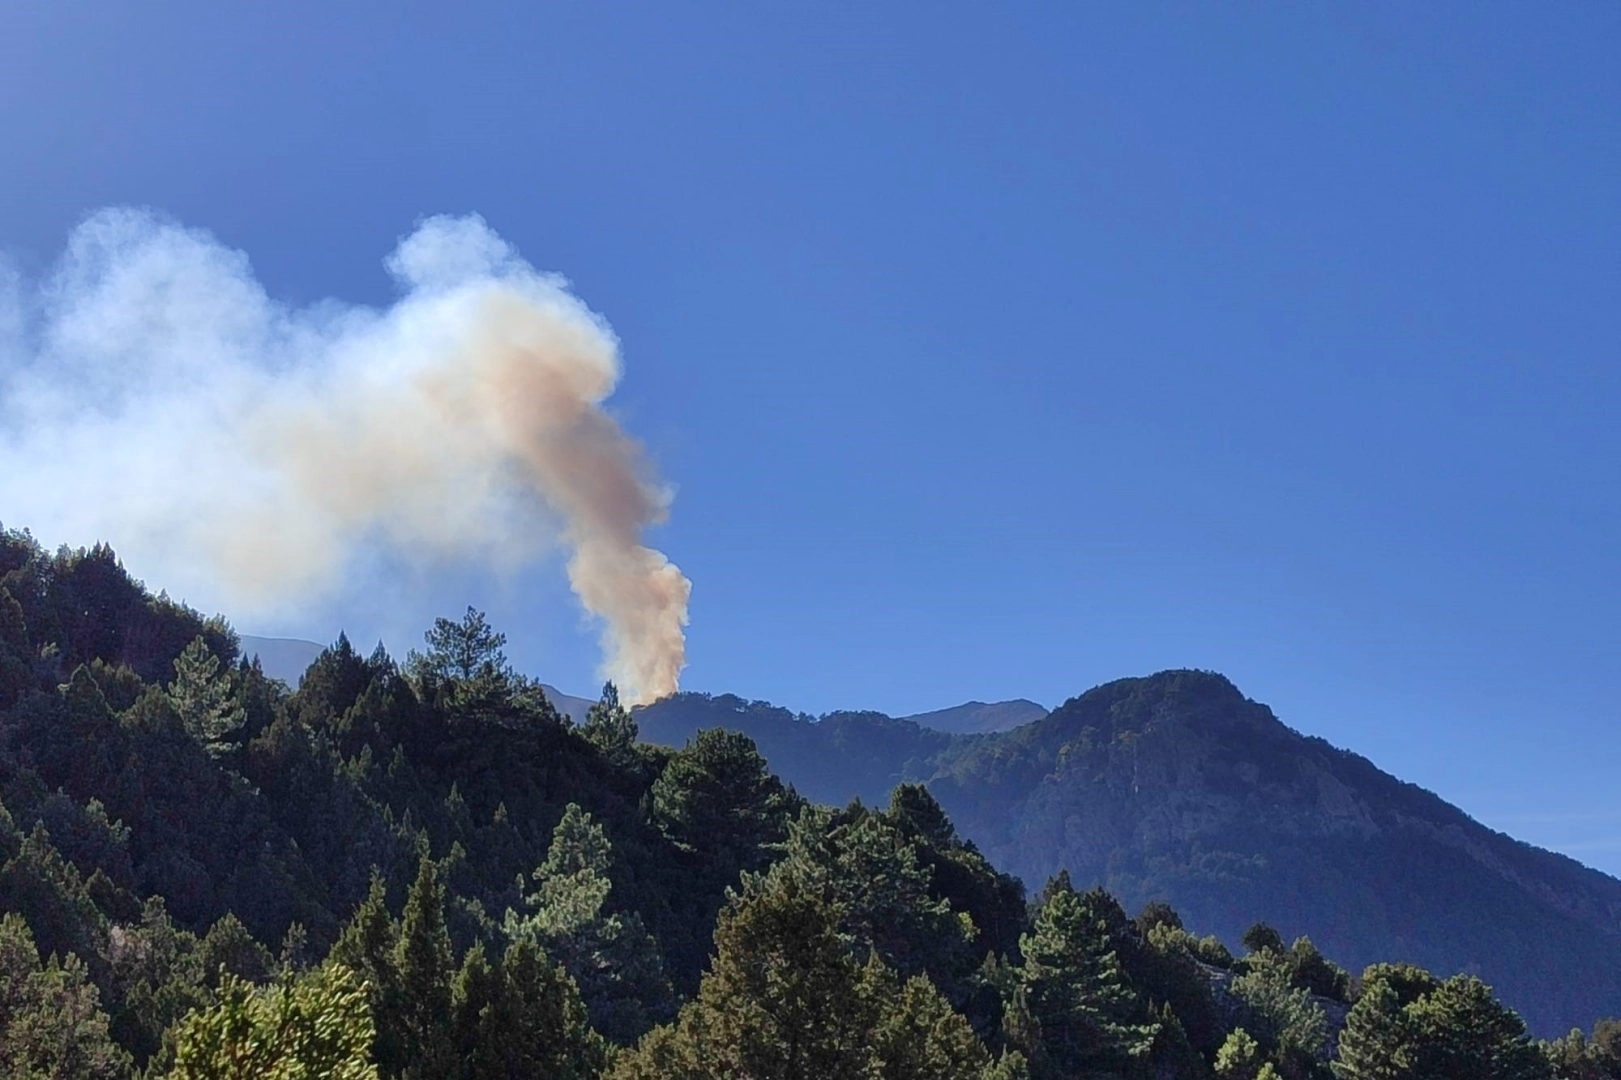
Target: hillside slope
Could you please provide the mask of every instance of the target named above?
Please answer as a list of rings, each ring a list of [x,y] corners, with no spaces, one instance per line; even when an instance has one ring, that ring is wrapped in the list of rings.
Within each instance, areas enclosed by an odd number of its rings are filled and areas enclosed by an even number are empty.
[[[1045,718],[999,735],[952,736],[878,714],[834,714],[817,721],[762,703],[689,693],[639,712],[645,738],[678,745],[699,727],[720,726],[749,733],[776,773],[818,801],[880,800],[890,784],[924,778],[959,828],[994,862],[1035,887],[1062,867],[1080,884],[1104,884],[1131,909],[1153,898],[1169,901],[1199,933],[1214,932],[1231,943],[1257,918],[1273,923],[1287,935],[1309,934],[1322,950],[1356,969],[1375,960],[1402,959],[1442,972],[1474,972],[1493,985],[1545,1036],[1621,1010],[1621,881],[1491,831],[1427,791],[1385,774],[1365,759],[1295,732],[1216,673],[1174,671],[1108,683],[1066,703]]]

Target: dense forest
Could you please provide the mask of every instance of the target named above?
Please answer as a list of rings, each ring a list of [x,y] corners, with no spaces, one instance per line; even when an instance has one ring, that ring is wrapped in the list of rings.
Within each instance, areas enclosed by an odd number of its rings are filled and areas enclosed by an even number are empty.
[[[0,532],[0,1077],[652,1078],[955,1080],[1164,1077],[1219,1080],[1621,1078],[1621,1022],[1540,1043],[1478,977],[1390,962],[1349,974],[1311,944],[1258,921],[1232,951],[1158,900],[1130,914],[1112,894],[1060,871],[1032,894],[964,839],[926,786],[901,782],[879,799],[821,806],[778,780],[747,735],[709,726],[674,748],[647,743],[609,686],[581,724],[559,715],[535,683],[506,664],[502,638],[477,611],[437,622],[406,658],[357,651],[341,636],[291,689],[240,657],[232,628],[144,590],[106,547],[46,553],[26,533]]]

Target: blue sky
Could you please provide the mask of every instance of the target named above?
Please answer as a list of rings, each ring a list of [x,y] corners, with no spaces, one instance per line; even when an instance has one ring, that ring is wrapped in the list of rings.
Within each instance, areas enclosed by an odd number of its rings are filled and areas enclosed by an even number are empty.
[[[1621,369],[1621,9],[1607,5],[922,5],[420,4],[64,4],[13,4],[0,19],[0,246],[27,274],[45,271],[77,221],[102,205],[149,205],[242,250],[278,299],[387,303],[393,292],[380,260],[424,214],[477,212],[537,266],[562,272],[621,336],[627,376],[611,404],[678,488],[672,519],[654,538],[694,581],[685,686],[770,699],[808,712],[855,706],[910,713],[973,698],[1032,697],[1050,706],[1107,678],[1183,665],[1219,669],[1286,720],[1441,793],[1489,824],[1621,873],[1621,801],[1615,780]],[[489,608],[523,667],[573,690],[591,686],[597,649],[553,564],[514,581],[465,567],[426,590],[253,630],[329,638],[339,623],[375,635],[390,610]]]

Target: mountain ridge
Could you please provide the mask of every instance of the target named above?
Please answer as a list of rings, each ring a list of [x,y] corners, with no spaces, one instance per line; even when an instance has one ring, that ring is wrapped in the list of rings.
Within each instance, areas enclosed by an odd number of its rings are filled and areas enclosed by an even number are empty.
[[[831,714],[818,720],[730,696],[680,695],[637,711],[646,738],[678,745],[700,727],[720,726],[750,734],[775,772],[821,802],[878,801],[895,782],[924,781],[962,832],[996,865],[1035,887],[1062,868],[1079,884],[1102,884],[1129,906],[1164,899],[1192,926],[1232,942],[1258,917],[1315,943],[1354,967],[1380,959],[1405,959],[1435,970],[1481,973],[1543,1034],[1558,1034],[1585,1015],[1614,1011],[1621,1000],[1621,882],[1572,859],[1490,830],[1435,794],[1384,772],[1367,759],[1290,728],[1220,674],[1197,671],[1170,671],[1105,683],[1063,703],[1042,719],[998,734],[948,735],[880,714]]]
[[[1003,731],[1034,722],[1048,715],[1048,710],[1031,700],[1021,698],[991,703],[974,700],[955,706],[896,718],[915,722],[921,726],[956,734],[979,734]]]
[[[1261,918],[1312,938],[1354,967],[1376,959],[1407,959],[1433,969],[1480,972],[1543,1033],[1559,1033],[1567,1019],[1617,1011],[1621,989],[1621,882],[1573,859],[1491,830],[1439,796],[1386,773],[1362,756],[1292,729],[1218,673],[1182,670],[1106,682],[1022,724],[991,732],[952,732],[922,723],[943,713],[970,717],[990,707],[1041,707],[1030,702],[978,703],[906,717],[846,709],[816,717],[729,694],[681,693],[634,711],[644,740],[679,748],[705,728],[719,727],[749,735],[773,770],[807,799],[837,805],[856,797],[876,806],[898,782],[925,782],[960,829],[987,857],[1034,888],[1061,868],[1081,883],[1103,885],[1129,905],[1165,899],[1202,931],[1234,943],[1246,923]],[[547,688],[554,705],[578,722],[591,703]]]

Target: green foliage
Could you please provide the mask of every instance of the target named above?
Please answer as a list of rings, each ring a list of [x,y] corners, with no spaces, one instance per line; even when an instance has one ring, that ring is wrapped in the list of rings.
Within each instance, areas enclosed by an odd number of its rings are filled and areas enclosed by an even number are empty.
[[[877,1006],[878,1019],[866,1039],[877,1063],[876,1080],[980,1080],[1027,1075],[1022,1056],[1014,1051],[994,1061],[964,1016],[956,1012],[928,978],[915,975],[902,983],[895,973],[874,956],[862,971],[862,993]]]
[[[1167,927],[1173,930],[1184,930],[1183,924],[1179,914],[1167,903],[1157,900],[1146,903],[1133,921],[1140,932],[1146,935],[1157,927]]]
[[[1209,1057],[1221,1044],[1226,1032],[1225,1018],[1212,993],[1210,981],[1201,967],[1204,942],[1167,920],[1153,922],[1140,946],[1132,951],[1128,973],[1146,998],[1163,1003],[1175,1017],[1184,1037],[1205,1057]]]
[[[996,870],[974,846],[961,838],[934,796],[922,784],[898,784],[892,792],[885,816],[909,838],[919,863],[930,874],[930,895],[948,902],[953,910],[971,918],[976,936],[973,945],[976,958],[988,953],[1003,954],[1013,951],[1025,923],[1025,889],[1019,880]]]
[[[1577,1028],[1563,1037],[1544,1045],[1544,1049],[1558,1080],[1621,1080],[1621,1020],[1611,1019],[1597,1022],[1589,1038]]]
[[[215,923],[201,941],[198,950],[198,961],[211,986],[216,984],[222,971],[249,983],[262,983],[269,980],[276,967],[275,960],[269,951],[251,935],[234,914],[228,913]]]
[[[445,916],[445,895],[436,864],[425,855],[420,860],[418,874],[409,892],[393,948],[393,982],[398,991],[391,1001],[388,1018],[403,1050],[402,1072],[407,1076],[437,1077],[448,1072],[453,1058],[444,1022],[450,1011],[454,958]]]
[[[1240,1026],[1230,1033],[1217,1052],[1214,1063],[1214,1071],[1219,1080],[1254,1080],[1265,1061],[1264,1055],[1258,1042]]]
[[[442,617],[436,619],[432,628],[424,634],[428,649],[424,654],[412,653],[407,665],[417,677],[430,676],[440,681],[459,680],[465,682],[483,680],[494,681],[508,674],[509,669],[503,649],[507,637],[491,628],[484,613],[468,607],[461,621],[457,623]]]
[[[839,930],[840,906],[810,891],[796,875],[751,878],[722,915],[715,937],[716,952],[695,1000],[682,1009],[676,1023],[650,1031],[636,1049],[621,1056],[610,1075],[616,1080],[713,1080],[742,1077],[818,1080],[823,1077],[869,1077],[883,1080],[1015,1080],[1025,1074],[1017,1054],[994,1060],[969,1026],[925,977],[902,980],[875,955],[858,965]]]
[[[675,1026],[656,1029],[632,1052],[621,1057],[612,1075],[617,1080],[652,1080],[656,1078],[765,1077],[796,1080],[866,1076],[873,1060],[865,1038],[877,1019],[875,1007],[861,991],[860,972],[838,931],[838,911],[790,876],[767,884],[751,879],[744,894],[722,913],[715,935],[715,954],[695,1000],[682,1009]]]
[[[109,922],[104,912],[98,907],[90,883],[84,879],[78,868],[62,856],[42,823],[36,823],[27,836],[19,838],[9,814],[0,806],[0,901],[0,911],[16,912],[25,917],[33,938],[47,955],[77,954],[81,958],[98,958],[105,953]],[[14,853],[4,859],[5,847],[13,847]]]
[[[608,913],[603,909],[612,886],[609,873],[613,850],[604,830],[578,804],[570,803],[557,827],[545,862],[532,873],[538,889],[525,897],[526,914],[507,909],[504,933],[513,941],[529,942],[558,961],[578,986],[594,1028],[615,1043],[629,1043],[673,1011],[672,995],[657,945],[636,913]]]
[[[580,732],[607,755],[619,757],[630,754],[637,738],[638,730],[636,722],[628,710],[621,705],[617,689],[611,681],[604,685],[599,701],[590,707]]]
[[[484,613],[469,607],[459,622],[440,617],[425,635],[426,653],[410,652],[405,669],[420,694],[460,722],[479,721],[519,727],[535,723],[560,726],[564,724],[537,684],[512,671],[504,652],[505,635],[492,629]]]
[[[229,751],[234,745],[234,736],[244,723],[245,713],[235,697],[230,672],[221,672],[221,659],[212,652],[206,640],[199,634],[174,661],[175,676],[168,689],[170,701],[186,731],[216,755]]]
[[[375,1026],[373,1057],[388,1070],[395,1070],[409,1060],[404,1021],[397,1015],[403,1010],[403,986],[396,960],[399,931],[387,908],[385,884],[374,874],[366,897],[329,953],[332,961],[354,972],[367,991],[368,1002]]]
[[[207,971],[200,958],[198,938],[173,924],[161,897],[151,897],[144,903],[137,923],[114,925],[109,934],[109,989],[113,992],[109,1005],[113,1017],[112,1032],[119,1043],[131,1051],[139,1066],[161,1051],[166,1031],[188,1013],[213,1003],[205,978]]]
[[[221,979],[216,1006],[189,1015],[175,1030],[174,1066],[166,1073],[168,1080],[376,1080],[378,1071],[368,1058],[373,1032],[365,992],[346,969],[333,964],[292,981],[282,981],[262,991],[228,973]]]
[[[1203,1054],[1193,1043],[1180,1017],[1167,1001],[1149,1012],[1157,1030],[1145,1063],[1148,1074],[1157,1077],[1175,1077],[1181,1080],[1202,1080],[1209,1075],[1210,1069]]]
[[[1297,1077],[1309,1075],[1326,1052],[1327,1024],[1323,1011],[1312,999],[1309,991],[1295,984],[1293,968],[1285,955],[1268,949],[1250,956],[1247,970],[1232,981],[1231,992],[1248,1006],[1256,1020],[1257,1031],[1286,1076]]]
[[[1273,952],[1281,954],[1286,950],[1282,937],[1276,929],[1266,923],[1258,922],[1247,928],[1241,937],[1241,942],[1250,953]]]
[[[22,606],[4,585],[0,583],[0,709],[10,707],[34,682],[31,660],[34,655]]]
[[[63,959],[53,956],[43,965],[26,923],[17,913],[0,916],[0,1076],[22,1080],[53,1080],[58,1077],[79,1080],[120,1080],[131,1075],[131,1057],[110,1039],[108,1017],[101,1011],[97,989],[89,981],[84,963],[72,954]]]
[[[1439,980],[1423,968],[1407,963],[1377,963],[1366,967],[1361,978],[1365,993],[1376,984],[1383,983],[1393,991],[1399,1004],[1405,1007],[1434,990],[1439,984]]]
[[[1363,993],[1347,1015],[1346,1025],[1339,1034],[1336,1060],[1331,1064],[1334,1075],[1342,1080],[1400,1080],[1409,1074],[1408,1064],[1409,1022],[1395,988],[1387,980],[1375,979],[1365,982]]]
[[[1414,1030],[1409,1059],[1415,1076],[1445,1080],[1543,1080],[1552,1076],[1547,1060],[1527,1036],[1523,1022],[1493,997],[1488,987],[1474,976],[1459,975],[1448,979],[1405,1009]]]
[[[1520,1019],[1496,1000],[1480,979],[1462,974],[1439,982],[1421,970],[1404,965],[1376,965],[1363,974],[1364,992],[1348,1016],[1332,1071],[1344,1080],[1546,1080],[1555,1075],[1550,1056],[1530,1040]]]
[[[1023,961],[1003,1026],[1011,1042],[1026,1053],[1036,1080],[1131,1069],[1151,1048],[1159,1027],[1151,1022],[1137,1022],[1142,1006],[1127,979],[1114,946],[1109,912],[1098,896],[1051,883],[1029,932],[1019,939]]]
[[[933,894],[930,868],[920,860],[918,847],[889,816],[856,806],[842,812],[815,807],[805,809],[793,824],[783,856],[768,872],[773,881],[793,877],[802,890],[830,899],[840,911],[840,930],[850,940],[867,944],[888,964],[906,975],[926,973],[945,986],[973,970],[977,959],[970,950],[976,932],[970,917],[952,911],[950,902]]]
[[[1351,984],[1348,973],[1321,955],[1308,937],[1302,936],[1295,940],[1286,954],[1294,984],[1318,996],[1342,1002],[1350,1001]]]
[[[653,819],[664,834],[683,850],[706,856],[722,886],[732,884],[741,872],[761,869],[771,860],[769,846],[784,840],[793,801],[747,737],[715,728],[701,732],[686,747],[672,755],[650,790]]]
[[[452,990],[451,1041],[455,1048],[454,1061],[444,1075],[456,1080],[525,1080],[532,1077],[546,1077],[550,1080],[591,1080],[601,1072],[607,1058],[601,1038],[591,1030],[583,1004],[564,971],[549,961],[531,942],[519,940],[510,945],[494,969],[486,963],[481,947],[469,950]]]
[[[389,916],[384,883],[374,876],[368,895],[333,948],[330,961],[355,972],[365,987],[376,1030],[369,1050],[385,1076],[434,1080],[498,1080],[546,1076],[566,1080],[584,1080],[597,1074],[607,1058],[603,1041],[592,1029],[574,982],[529,939],[519,937],[492,966],[481,943],[471,947],[457,966],[445,920],[445,891],[437,864],[423,856],[399,921]]]

